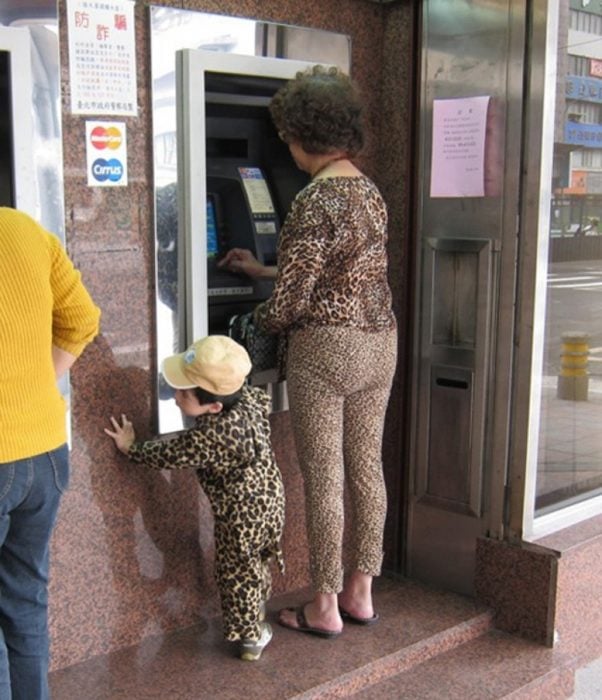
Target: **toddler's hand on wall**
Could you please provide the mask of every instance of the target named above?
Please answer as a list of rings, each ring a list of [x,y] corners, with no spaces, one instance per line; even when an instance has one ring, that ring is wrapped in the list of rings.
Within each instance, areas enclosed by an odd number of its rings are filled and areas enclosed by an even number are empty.
[[[120,424],[113,416],[109,417],[113,427],[113,431],[105,427],[104,432],[112,438],[120,451],[127,455],[131,446],[135,441],[135,432],[132,424],[123,413],[121,417],[122,423]]]

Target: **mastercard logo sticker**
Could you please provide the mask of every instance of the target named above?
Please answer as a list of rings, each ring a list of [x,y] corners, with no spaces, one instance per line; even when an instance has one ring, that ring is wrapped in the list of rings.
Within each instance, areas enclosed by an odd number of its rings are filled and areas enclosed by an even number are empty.
[[[114,150],[118,149],[122,144],[122,140],[123,138],[120,130],[116,127],[110,127],[96,126],[90,133],[90,139],[93,146],[99,150],[109,149]]]

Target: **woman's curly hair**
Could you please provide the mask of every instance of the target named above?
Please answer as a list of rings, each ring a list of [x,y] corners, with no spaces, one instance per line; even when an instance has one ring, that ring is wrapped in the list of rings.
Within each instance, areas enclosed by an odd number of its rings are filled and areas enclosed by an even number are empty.
[[[362,107],[357,89],[349,77],[337,68],[317,65],[298,74],[275,93],[269,107],[272,118],[279,133],[286,142],[296,142],[309,154],[325,154],[339,149],[345,151],[349,157],[355,156],[363,147]]]

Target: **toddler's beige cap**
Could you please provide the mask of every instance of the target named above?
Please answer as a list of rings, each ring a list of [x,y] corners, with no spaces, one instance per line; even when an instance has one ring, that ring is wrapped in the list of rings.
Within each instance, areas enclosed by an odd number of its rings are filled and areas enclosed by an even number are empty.
[[[252,367],[248,353],[243,347],[227,336],[219,335],[212,335],[196,341],[184,352],[167,358],[162,362],[162,373],[168,384],[177,389],[187,389],[199,387],[219,396],[233,394],[241,388]]]

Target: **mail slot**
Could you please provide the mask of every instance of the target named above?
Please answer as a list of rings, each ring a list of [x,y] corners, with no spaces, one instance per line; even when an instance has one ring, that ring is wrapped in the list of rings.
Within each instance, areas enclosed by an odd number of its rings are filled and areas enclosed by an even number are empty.
[[[468,504],[470,499],[470,462],[471,428],[473,405],[473,372],[468,369],[442,366],[433,366],[431,378],[429,449],[426,492],[429,496],[458,504]]]

